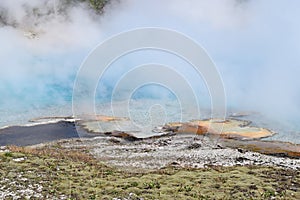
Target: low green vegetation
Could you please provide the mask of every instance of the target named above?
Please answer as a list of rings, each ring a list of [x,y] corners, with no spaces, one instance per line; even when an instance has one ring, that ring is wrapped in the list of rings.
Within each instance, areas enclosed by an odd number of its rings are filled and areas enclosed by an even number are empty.
[[[110,0],[88,0],[90,4],[94,9],[98,11],[102,11],[102,10],[104,7]]]
[[[6,198],[11,199],[14,194],[23,198],[27,197],[21,191],[27,188],[32,190],[31,199],[99,199],[126,198],[137,199],[141,198],[148,199],[300,199],[300,176],[298,171],[266,167],[241,166],[233,167],[211,167],[203,169],[194,169],[167,167],[167,168],[155,171],[143,172],[137,172],[121,171],[115,168],[107,166],[94,159],[84,148],[70,150],[57,146],[35,149],[14,147],[10,147],[10,152],[4,152],[0,153],[0,195],[6,193]]]

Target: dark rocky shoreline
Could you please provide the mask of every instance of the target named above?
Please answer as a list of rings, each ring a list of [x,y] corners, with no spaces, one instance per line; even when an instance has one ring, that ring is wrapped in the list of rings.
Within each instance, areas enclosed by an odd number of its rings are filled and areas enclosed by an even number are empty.
[[[62,120],[60,119],[56,122],[25,126],[13,126],[1,129],[0,130],[0,146],[12,145],[21,146],[26,146],[35,145],[43,143],[47,143],[64,139],[85,138],[92,138],[100,136],[100,137],[129,142],[142,142],[153,141],[153,142],[173,137],[175,135],[183,135],[178,137],[184,138],[186,133],[179,132],[174,129],[164,130],[156,136],[152,136],[148,138],[139,138],[130,133],[119,131],[115,131],[100,133],[89,132],[86,128],[81,126],[80,120],[77,127],[76,121],[70,120],[70,117]],[[300,145],[286,142],[257,140],[242,140],[235,138],[230,139],[219,137],[214,138],[214,135],[205,134],[201,137],[207,137],[216,143],[222,144],[223,147],[234,149],[241,149],[241,151],[251,151],[279,157],[300,158]]]
[[[74,138],[78,138],[79,136],[74,122],[63,121],[59,121],[55,123],[48,123],[29,126],[13,126],[1,129],[0,130],[0,146],[9,145],[25,146],[32,145],[49,142],[62,139]],[[83,130],[81,136],[88,137],[94,136],[86,132],[85,135]]]

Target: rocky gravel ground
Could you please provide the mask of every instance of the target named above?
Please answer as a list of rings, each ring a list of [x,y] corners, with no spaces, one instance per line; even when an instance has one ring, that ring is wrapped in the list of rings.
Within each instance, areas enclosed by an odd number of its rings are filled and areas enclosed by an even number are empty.
[[[208,137],[197,135],[182,134],[180,135],[167,136],[159,138],[146,139],[138,141],[130,142],[119,138],[109,137],[100,137],[92,139],[73,140],[72,142],[67,142],[63,144],[65,147],[80,146],[88,147],[97,159],[102,160],[111,165],[123,168],[152,169],[160,169],[171,165],[173,166],[195,168],[201,168],[209,166],[225,166],[248,165],[259,165],[280,167],[299,170],[300,168],[300,160],[288,158],[271,156],[249,151],[242,149],[235,149],[224,147],[222,143],[212,140]]]

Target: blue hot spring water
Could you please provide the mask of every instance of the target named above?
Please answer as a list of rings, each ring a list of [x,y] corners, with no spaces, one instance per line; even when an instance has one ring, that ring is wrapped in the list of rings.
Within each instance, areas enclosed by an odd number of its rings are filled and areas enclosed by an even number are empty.
[[[72,91],[73,87],[72,83],[75,77],[73,76],[68,79],[68,84],[51,83],[44,88],[42,93],[37,92],[36,86],[29,87],[16,94],[8,89],[4,90],[2,84],[1,92],[6,94],[6,99],[2,97],[0,101],[0,127],[7,126],[29,124],[28,120],[41,117],[70,116],[72,115]],[[271,129],[277,133],[276,135],[270,138],[266,138],[266,140],[275,140],[291,142],[300,144],[300,126],[294,121],[279,122],[266,117],[261,114],[255,114],[240,118],[242,119],[251,120],[254,125]],[[144,105],[149,105],[154,102],[159,103],[162,101],[151,92],[154,87],[135,92],[132,98],[137,101],[139,100],[144,101],[151,99],[150,104],[148,100]],[[178,104],[174,102],[174,97],[170,92],[167,100],[169,103],[163,105],[168,105],[166,114],[169,120],[178,121],[181,119],[177,112],[181,112],[177,109]],[[149,106],[146,108],[141,107],[140,102],[137,107],[133,104],[131,108],[136,110],[136,113],[142,113],[143,117],[148,113]],[[110,96],[108,95],[98,95],[95,100],[102,103],[109,102]],[[102,110],[98,108],[97,113],[101,114]]]
[[[19,125],[28,124],[28,120],[40,117],[72,116],[72,95],[74,82],[78,68],[84,57],[85,53],[75,54],[80,56],[74,56],[74,52],[71,52],[70,54],[58,57],[53,56],[49,58],[41,57],[40,58],[32,57],[30,61],[24,63],[24,67],[37,65],[42,70],[33,67],[29,67],[30,72],[24,72],[24,68],[18,74],[15,70],[15,76],[0,78],[0,127],[15,125]],[[276,140],[287,141],[300,144],[300,126],[297,120],[288,120],[279,122],[265,117],[262,113],[258,115],[251,115],[244,118],[253,121],[253,124],[259,126],[271,129],[278,133],[273,137],[267,140]],[[158,103],[161,96],[163,96],[165,101],[173,102],[177,98],[164,88],[159,89],[154,86],[142,88],[132,95],[132,99],[137,100],[150,99]],[[96,103],[107,103],[110,99],[113,86],[107,83],[105,88],[98,87],[96,98]],[[177,104],[170,103],[166,108],[170,110],[166,113],[170,120],[176,121],[180,120],[177,111]],[[140,106],[136,107],[132,103],[132,109],[148,109]],[[144,116],[149,114],[147,111],[137,112]],[[69,63],[64,61],[66,60],[73,60]],[[101,109],[96,112],[101,115]],[[51,67],[62,65],[65,67]],[[162,91],[157,93],[160,89]]]

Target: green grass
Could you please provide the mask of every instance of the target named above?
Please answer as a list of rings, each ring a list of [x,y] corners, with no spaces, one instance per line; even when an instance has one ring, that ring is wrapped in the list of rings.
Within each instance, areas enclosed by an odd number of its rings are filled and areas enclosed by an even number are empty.
[[[279,199],[300,199],[300,175],[297,171],[266,167],[255,167],[251,166],[243,167],[212,167],[204,169],[179,169],[170,167],[160,170],[149,172],[134,173],[126,172],[104,165],[95,160],[83,149],[71,150],[52,148],[37,150],[22,148],[12,147],[10,153],[0,153],[0,184],[2,188],[0,191],[9,191],[16,192],[23,187],[27,188],[31,185],[39,184],[44,188],[40,189],[32,189],[43,195],[43,198],[53,199],[55,197],[59,198],[63,195],[70,199],[111,199],[115,197],[123,198],[128,197],[129,193],[134,193],[136,197],[147,199],[270,199],[274,198]],[[18,162],[14,161],[14,158],[26,157],[26,160]],[[14,184],[9,184],[14,181]]]

